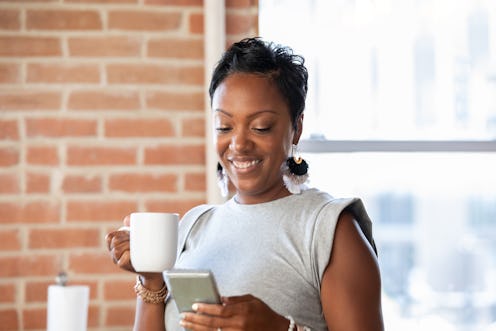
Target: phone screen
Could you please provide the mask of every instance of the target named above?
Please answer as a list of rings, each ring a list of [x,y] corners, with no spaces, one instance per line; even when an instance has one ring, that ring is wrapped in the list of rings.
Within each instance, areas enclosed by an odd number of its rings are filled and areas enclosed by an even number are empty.
[[[168,271],[164,272],[164,276],[168,289],[175,301],[179,312],[183,312],[192,311],[192,305],[196,302],[221,304],[220,297],[213,274],[208,270],[173,269]]]

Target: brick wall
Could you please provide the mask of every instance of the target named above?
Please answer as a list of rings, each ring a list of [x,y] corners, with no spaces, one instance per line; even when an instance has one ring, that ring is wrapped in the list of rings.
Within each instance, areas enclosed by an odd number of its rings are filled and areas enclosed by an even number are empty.
[[[104,246],[104,236],[110,230],[120,226],[122,217],[132,211],[177,211],[182,213],[193,205],[205,202],[205,128],[203,66],[203,0],[0,0],[0,330],[45,330],[47,287],[61,269],[68,271],[70,283],[90,285],[89,330],[131,330],[134,312],[133,275],[119,270],[111,263]],[[257,35],[257,0],[226,0],[226,30],[228,44],[245,36]]]

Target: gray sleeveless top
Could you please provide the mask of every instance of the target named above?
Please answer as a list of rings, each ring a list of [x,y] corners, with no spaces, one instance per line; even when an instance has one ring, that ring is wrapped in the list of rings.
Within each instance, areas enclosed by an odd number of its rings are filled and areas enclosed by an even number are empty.
[[[298,324],[305,325],[314,330],[327,330],[320,299],[320,288],[322,276],[329,262],[336,224],[340,213],[346,208],[353,212],[365,236],[374,248],[371,229],[371,222],[360,199],[355,198],[343,199],[336,199],[325,193],[314,189],[307,189],[301,193],[265,203],[250,205],[238,204],[233,198],[220,206],[197,206],[187,213],[180,222],[178,252],[175,268],[209,269],[214,273],[221,296],[229,296],[251,294],[259,298],[276,312],[284,316],[291,315]],[[179,325],[179,316],[172,297],[166,304],[165,322],[167,331],[183,330]]]

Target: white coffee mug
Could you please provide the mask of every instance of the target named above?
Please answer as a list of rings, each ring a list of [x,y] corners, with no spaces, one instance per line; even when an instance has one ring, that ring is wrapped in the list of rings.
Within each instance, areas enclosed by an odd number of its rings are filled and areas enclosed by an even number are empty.
[[[170,269],[174,266],[176,259],[179,215],[174,213],[135,212],[130,215],[130,246],[131,262],[134,268],[138,272],[161,272]]]

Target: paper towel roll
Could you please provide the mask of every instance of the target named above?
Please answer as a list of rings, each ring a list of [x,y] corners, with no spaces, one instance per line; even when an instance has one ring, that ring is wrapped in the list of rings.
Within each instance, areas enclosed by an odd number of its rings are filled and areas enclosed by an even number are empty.
[[[72,286],[50,285],[48,289],[47,323],[47,331],[87,331],[87,322],[89,298],[89,286]]]

